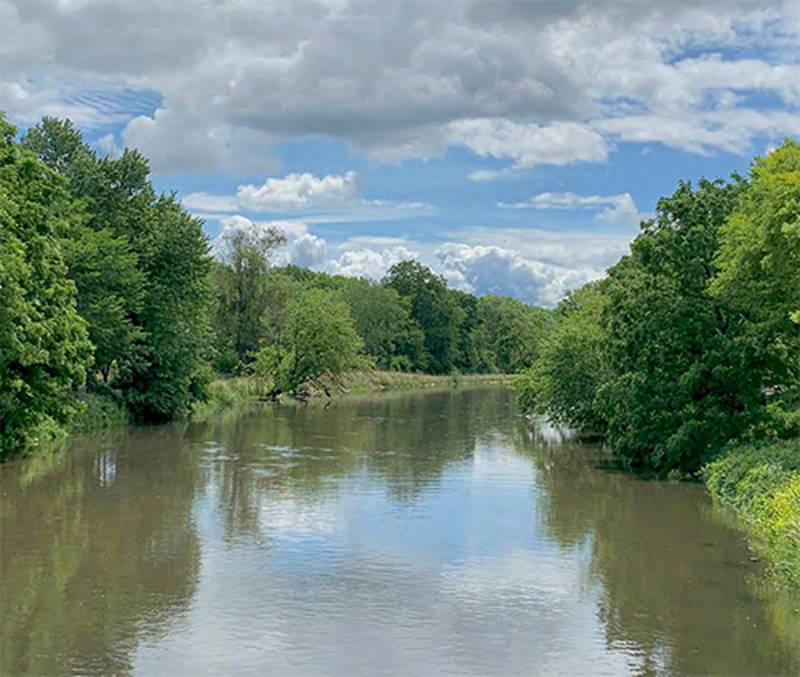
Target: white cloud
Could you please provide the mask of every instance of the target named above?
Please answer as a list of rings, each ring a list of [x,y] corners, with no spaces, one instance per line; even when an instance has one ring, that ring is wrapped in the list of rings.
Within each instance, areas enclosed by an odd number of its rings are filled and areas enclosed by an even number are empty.
[[[316,209],[322,207],[339,206],[353,199],[357,192],[357,176],[355,172],[350,171],[343,175],[329,175],[319,178],[309,173],[291,173],[282,178],[268,178],[261,186],[243,185],[238,188],[237,197],[239,204],[254,211],[279,211]]]
[[[443,234],[447,241],[462,244],[467,244],[473,247],[488,246],[515,252],[520,256],[527,259],[555,265],[561,268],[576,270],[589,270],[601,272],[614,263],[628,251],[628,245],[636,233],[630,232],[616,234],[600,233],[583,230],[549,230],[530,228],[467,228]]]
[[[326,260],[327,246],[325,240],[309,232],[308,225],[301,220],[279,220],[257,221],[238,214],[224,216],[219,219],[221,229],[220,234],[213,240],[211,250],[215,255],[219,253],[225,236],[232,231],[241,230],[247,232],[271,229],[275,229],[283,233],[287,242],[277,250],[274,261],[278,265],[294,264],[303,267],[316,268]]]
[[[95,143],[97,147],[104,156],[115,158],[119,157],[122,153],[123,149],[119,147],[113,134],[109,133],[99,138]]]
[[[449,138],[455,143],[467,146],[479,155],[514,160],[514,168],[529,168],[539,165],[562,165],[578,162],[597,162],[606,160],[608,152],[606,144],[602,136],[587,126],[571,122],[559,122],[548,125],[520,124],[505,119],[477,119],[457,121],[450,125]],[[472,180],[484,180],[495,177],[496,173],[482,171],[471,174]]]
[[[576,288],[591,280],[602,276],[604,270],[588,268],[568,268],[534,259],[527,258],[512,250],[491,246],[449,243],[438,248],[436,252],[440,267],[449,281],[464,290],[481,295],[488,294],[506,295],[522,300],[545,305],[554,305],[570,289]]]
[[[319,135],[340,139],[358,149],[383,158],[425,157],[441,153],[450,145],[463,145],[482,155],[508,161],[515,167],[604,161],[614,140],[667,143],[695,153],[720,149],[747,152],[758,134],[786,133],[795,127],[791,119],[772,114],[771,120],[729,125],[709,118],[696,125],[685,122],[723,105],[738,115],[762,110],[745,95],[752,91],[773,97],[788,115],[795,114],[800,97],[796,47],[799,27],[797,2],[764,0],[555,3],[471,2],[401,4],[317,1],[285,3],[244,0],[234,3],[198,0],[189,12],[181,2],[0,0],[6,38],[0,48],[5,86],[0,88],[0,104],[17,120],[32,120],[43,112],[66,113],[88,125],[110,118],[102,99],[70,100],[76,82],[99,89],[125,86],[158,93],[158,107],[129,121],[122,138],[149,156],[156,171],[194,170],[246,172],[275,168],[270,149],[278,140]],[[490,170],[482,170],[475,178],[497,176]],[[715,123],[726,128],[716,135]]]
[[[222,236],[231,229],[277,228],[287,237],[287,244],[278,250],[274,262],[280,266],[290,263],[340,275],[380,280],[394,264],[404,260],[418,260],[444,276],[450,286],[480,295],[491,294],[509,295],[527,302],[548,306],[556,304],[566,292],[604,275],[606,269],[627,252],[632,235],[611,235],[574,231],[570,232],[529,229],[466,229],[445,233],[443,240],[429,241],[374,235],[353,236],[334,246],[319,234],[310,232],[308,223],[299,219],[256,221],[234,214],[221,219],[222,230],[212,249],[217,252]]]
[[[610,118],[596,122],[597,127],[625,141],[640,143],[657,142],[689,152],[701,155],[709,155],[717,149],[737,154],[748,153],[754,138],[761,134],[773,139],[788,135],[800,135],[800,113],[782,110],[759,111],[740,108],[688,113],[682,118],[656,114],[630,115]]]
[[[198,192],[188,194],[182,198],[182,203],[189,209],[195,212],[231,212],[236,211],[239,207],[239,203],[235,196],[210,194],[205,192]]]
[[[569,192],[558,193],[550,192],[544,192],[533,196],[526,201],[514,203],[497,203],[501,208],[546,210],[563,209],[600,208],[596,218],[612,224],[627,226],[636,226],[649,215],[639,213],[632,197],[629,193],[614,195],[579,195]]]
[[[373,221],[386,221],[416,217],[433,212],[431,205],[417,201],[400,201],[362,198],[358,196],[359,178],[355,172],[349,171],[341,175],[329,175],[319,178],[310,173],[292,173],[280,178],[267,178],[262,185],[240,185],[234,195],[220,195],[203,192],[191,193],[183,197],[183,203],[198,216],[212,220],[224,218],[226,212],[249,211],[255,213],[290,213],[307,212],[303,219],[307,223],[323,223]]]
[[[363,277],[374,280],[380,280],[392,266],[400,261],[419,258],[419,252],[402,245],[392,246],[392,247],[377,249],[363,248],[347,250],[337,259],[330,261],[325,267],[330,273],[353,277]]]

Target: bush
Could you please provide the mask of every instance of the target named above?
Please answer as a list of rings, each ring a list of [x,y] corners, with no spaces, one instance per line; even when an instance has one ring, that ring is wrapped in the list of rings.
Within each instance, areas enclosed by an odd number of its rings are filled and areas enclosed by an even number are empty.
[[[733,447],[718,459],[707,465],[704,470],[706,483],[713,497],[720,502],[733,508],[751,530],[756,546],[772,562],[777,573],[792,586],[800,589],[800,437],[792,440],[770,444],[752,444]]]
[[[111,395],[103,393],[87,393],[79,398],[80,410],[70,423],[69,427],[72,432],[87,432],[129,424],[129,417],[126,408]]]

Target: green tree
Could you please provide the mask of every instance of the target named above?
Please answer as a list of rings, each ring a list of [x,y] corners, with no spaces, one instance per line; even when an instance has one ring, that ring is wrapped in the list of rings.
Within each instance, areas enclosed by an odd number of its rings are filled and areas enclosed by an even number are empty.
[[[142,356],[130,362],[120,376],[119,383],[132,414],[139,421],[155,422],[172,420],[187,414],[193,402],[203,397],[206,385],[211,376],[210,366],[212,338],[211,309],[213,290],[210,273],[212,264],[207,239],[202,230],[202,222],[185,211],[174,196],[161,196],[153,206],[153,218],[147,233],[140,262],[147,279],[147,291],[142,306],[141,319],[146,338],[143,347]]]
[[[0,115],[0,309],[0,457],[24,451],[35,442],[39,434],[55,429],[66,422],[73,410],[72,390],[83,384],[91,357],[91,345],[87,339],[86,328],[75,307],[75,286],[67,277],[57,238],[57,233],[67,226],[70,215],[79,212],[65,190],[64,181],[40,162],[34,154],[20,148],[14,141],[15,129]]]
[[[356,328],[364,343],[365,352],[374,359],[377,366],[384,369],[407,370],[424,369],[424,339],[422,331],[417,322],[412,318],[409,299],[401,296],[393,288],[376,284],[364,279],[349,279],[343,282],[339,295],[349,306]]]
[[[427,368],[431,373],[450,373],[457,365],[459,346],[459,329],[466,314],[448,290],[444,278],[433,273],[429,268],[415,261],[404,261],[393,265],[383,283],[394,289],[402,296],[409,299],[411,306],[411,315],[421,328],[424,334]]]
[[[539,353],[541,344],[551,327],[553,312],[545,309],[529,306],[512,298],[493,296],[485,296],[477,300],[477,323],[472,332],[472,341],[475,353],[475,370],[486,372],[517,373],[529,367],[534,361]]]
[[[78,308],[88,323],[90,336],[96,342],[95,365],[104,380],[124,399],[135,418],[141,421],[164,421],[183,415],[193,400],[203,395],[203,384],[208,378],[210,314],[210,255],[201,222],[183,210],[174,195],[158,196],[150,183],[148,161],[137,151],[125,150],[119,158],[98,158],[70,122],[46,118],[23,137],[22,145],[36,153],[40,159],[67,179],[70,192],[84,204],[86,217],[82,225],[71,224],[60,231],[70,275],[78,289]]]
[[[99,159],[84,142],[81,133],[68,121],[45,117],[41,123],[29,129],[20,144],[36,153],[44,163],[67,179],[70,190],[85,206],[83,219],[73,219],[59,233],[69,276],[76,284],[78,311],[87,323],[90,339],[94,347],[94,367],[107,384],[112,370],[132,360],[144,335],[143,330],[134,320],[141,311],[145,281],[131,238],[138,237],[137,227],[147,212],[152,195],[148,185],[146,165],[138,154],[128,153],[119,160]]]
[[[740,341],[761,357],[764,366],[762,386],[777,392],[787,405],[797,407],[800,403],[800,142],[789,140],[765,158],[755,160],[751,169],[749,186],[736,208],[720,229],[720,247],[716,261],[720,271],[712,286],[713,293],[739,314],[744,331]]]
[[[601,433],[605,431],[606,421],[599,409],[597,394],[599,389],[610,377],[605,351],[607,339],[602,323],[602,315],[607,302],[603,289],[603,283],[591,283],[570,294],[558,305],[556,325],[540,345],[538,359],[513,382],[522,409],[548,415],[554,422],[586,432]]]
[[[701,180],[696,189],[683,182],[671,197],[659,200],[656,219],[643,224],[642,231],[631,247],[631,253],[610,270],[607,289],[608,303],[604,323],[608,339],[607,350],[613,377],[597,394],[608,422],[608,442],[627,464],[664,473],[674,470],[694,473],[730,439],[738,435],[757,419],[762,407],[760,358],[737,339],[740,331],[736,313],[725,301],[708,293],[714,274],[720,228],[736,206],[746,184],[737,178],[731,183]]]
[[[331,292],[314,288],[305,290],[289,304],[285,330],[278,343],[266,345],[256,356],[255,365],[262,370],[257,375],[262,379],[274,382],[273,396],[283,392],[302,397],[307,396],[310,388],[322,389],[329,394],[331,387],[341,387],[341,377],[349,371],[366,365],[362,355],[363,343],[356,330],[347,304],[337,300]]]
[[[223,372],[231,372],[249,361],[268,331],[265,324],[269,301],[267,277],[270,267],[270,262],[276,248],[285,242],[285,236],[275,228],[258,229],[255,225],[250,230],[237,229],[223,234],[219,260],[215,268],[216,283],[218,296],[216,318],[218,365]]]
[[[475,330],[480,322],[478,306],[479,302],[478,297],[460,290],[448,289],[447,292],[452,304],[456,309],[456,335],[455,350],[452,371],[469,372],[480,370],[478,354],[478,349],[475,342]]]

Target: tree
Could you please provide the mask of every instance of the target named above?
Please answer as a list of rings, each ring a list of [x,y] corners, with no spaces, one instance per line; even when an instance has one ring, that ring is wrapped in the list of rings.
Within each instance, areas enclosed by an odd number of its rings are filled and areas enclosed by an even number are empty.
[[[597,395],[608,423],[608,439],[612,447],[628,465],[667,473],[674,470],[693,474],[731,438],[741,434],[762,412],[761,378],[762,360],[738,339],[740,329],[736,314],[724,300],[709,293],[709,284],[713,281],[720,226],[729,218],[746,184],[736,177],[732,183],[701,180],[696,189],[683,182],[671,197],[659,200],[656,219],[645,223],[629,254],[610,270],[607,289],[608,305],[604,315],[608,359],[613,376]]]
[[[81,133],[68,121],[45,117],[40,124],[30,128],[20,144],[37,154],[44,163],[67,179],[71,193],[85,204],[84,219],[71,219],[69,225],[58,232],[69,276],[76,284],[78,312],[86,320],[90,339],[94,347],[94,367],[107,385],[112,370],[131,360],[144,336],[143,329],[134,322],[141,310],[145,281],[131,238],[136,237],[152,196],[147,183],[147,168],[141,157],[128,151],[120,160],[99,159],[84,142]]]
[[[58,245],[57,233],[67,226],[70,215],[78,211],[66,191],[63,180],[37,160],[34,154],[20,148],[14,141],[15,129],[0,115],[0,308],[0,458],[23,451],[35,442],[38,435],[66,423],[73,410],[72,390],[83,384],[91,357],[91,345],[88,341],[85,324],[75,309],[75,286],[66,276],[66,269]]]
[[[610,377],[605,351],[607,339],[602,323],[602,315],[607,302],[602,282],[589,284],[570,294],[559,304],[555,326],[540,343],[537,360],[513,382],[520,405],[523,409],[547,415],[557,423],[586,432],[601,433],[605,431],[606,421],[600,410],[597,399],[598,390]]]
[[[394,288],[376,284],[363,279],[348,279],[342,285],[339,295],[349,306],[356,328],[364,343],[365,352],[374,359],[377,366],[384,369],[408,370],[424,368],[424,339],[422,331],[418,324],[412,317],[409,298],[401,297]]]
[[[208,242],[202,230],[202,222],[188,214],[173,196],[161,196],[153,206],[153,218],[142,246],[141,264],[147,279],[147,291],[142,305],[141,320],[146,336],[141,357],[131,361],[120,375],[118,384],[135,419],[148,422],[163,422],[186,415],[195,400],[202,399],[206,385],[211,375],[209,366],[212,340],[211,305],[213,291],[210,274],[212,263],[209,254]]]
[[[266,278],[275,249],[286,241],[284,235],[275,228],[260,229],[254,225],[250,230],[241,229],[231,230],[223,235],[219,262],[215,268],[218,293],[216,324],[218,363],[224,372],[236,371],[238,365],[247,363],[265,336],[265,315],[269,302]]]
[[[533,307],[511,298],[494,296],[485,296],[477,300],[477,323],[472,332],[472,341],[475,353],[474,370],[507,373],[517,373],[529,367],[535,360],[539,353],[542,342],[551,328],[553,312],[541,308]]]
[[[459,328],[464,319],[464,313],[453,296],[449,294],[444,278],[433,273],[430,269],[415,261],[404,261],[393,265],[383,283],[394,289],[402,296],[409,299],[411,306],[411,315],[423,330],[428,370],[433,373],[448,373],[456,367],[458,356]]]
[[[86,217],[82,224],[71,223],[59,231],[69,268],[68,273],[78,289],[78,308],[88,323],[89,334],[95,342],[95,362],[103,380],[124,400],[137,421],[164,421],[183,415],[193,400],[203,395],[203,384],[208,378],[211,294],[210,281],[211,260],[201,222],[183,211],[174,195],[158,196],[150,183],[148,162],[139,152],[126,149],[119,158],[98,158],[70,122],[46,118],[23,137],[22,145],[36,153],[40,159],[67,179],[70,192],[84,204]]]
[[[462,372],[471,372],[479,369],[477,347],[474,341],[475,337],[474,333],[479,323],[478,298],[471,294],[458,290],[448,289],[447,293],[453,306],[457,309],[456,319],[457,323],[455,349],[452,368]]]
[[[343,302],[337,301],[331,292],[318,289],[308,289],[290,303],[285,331],[277,344],[267,344],[256,356],[255,365],[262,370],[258,375],[262,380],[271,380],[274,384],[273,397],[285,391],[295,396],[306,397],[310,388],[319,388],[330,394],[330,386],[341,386],[341,377],[346,373],[365,364],[361,353],[363,344],[355,328],[348,306]]]
[[[789,140],[765,158],[755,160],[751,169],[749,185],[736,208],[720,229],[720,247],[716,260],[720,273],[712,283],[712,290],[716,296],[739,314],[743,328],[741,343],[761,356],[764,364],[762,386],[779,392],[785,402],[796,407],[800,402],[800,142]]]

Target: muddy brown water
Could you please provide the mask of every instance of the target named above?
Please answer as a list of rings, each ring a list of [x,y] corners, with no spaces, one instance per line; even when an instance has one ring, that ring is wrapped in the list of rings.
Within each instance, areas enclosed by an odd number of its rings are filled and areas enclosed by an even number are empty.
[[[534,430],[520,417],[507,390],[495,388],[341,399],[330,406],[267,407],[219,415],[204,422],[125,431],[76,439],[64,453],[0,466],[0,674],[283,675],[746,674],[800,674],[800,602],[764,584],[761,563],[752,561],[744,536],[713,508],[701,485],[651,482],[601,469],[601,450],[564,440],[547,427]]]

